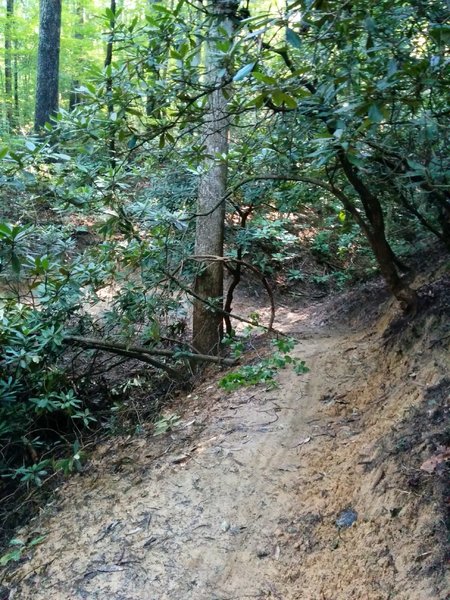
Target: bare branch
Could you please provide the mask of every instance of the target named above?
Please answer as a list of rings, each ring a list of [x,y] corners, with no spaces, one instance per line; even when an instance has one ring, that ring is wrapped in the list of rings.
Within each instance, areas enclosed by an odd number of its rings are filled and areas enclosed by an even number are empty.
[[[113,342],[101,340],[94,338],[75,336],[64,336],[64,343],[71,345],[76,345],[91,349],[96,349],[136,359],[150,364],[156,368],[167,371],[173,378],[179,378],[180,374],[174,369],[168,365],[149,357],[154,356],[159,356],[174,359],[181,358],[197,362],[207,362],[231,366],[236,364],[236,360],[232,359],[183,351],[177,351],[128,345],[115,341]]]
[[[272,290],[264,274],[255,266],[241,259],[229,257],[224,257],[208,255],[196,255],[188,258],[198,261],[221,261],[225,263],[229,262],[241,264],[259,276],[266,290],[269,297],[271,308],[271,317],[267,329],[271,332],[275,318],[275,304]]]

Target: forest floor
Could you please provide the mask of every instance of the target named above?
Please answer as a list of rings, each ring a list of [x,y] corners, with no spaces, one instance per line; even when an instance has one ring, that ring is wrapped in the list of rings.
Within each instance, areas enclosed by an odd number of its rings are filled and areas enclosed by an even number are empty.
[[[244,598],[290,600],[444,600],[450,598],[447,543],[450,508],[448,460],[450,455],[449,400],[449,277],[442,276],[423,287],[420,313],[412,320],[401,317],[377,281],[331,301],[302,308],[278,307],[276,327],[299,340],[293,355],[305,360],[311,371],[299,376],[289,369],[280,370],[276,390],[257,386],[228,393],[218,388],[219,373],[212,371],[189,395],[181,396],[166,413],[181,416],[180,426],[155,438],[149,425],[140,436],[109,439],[95,451],[83,473],[69,479],[38,517],[16,534],[24,540],[44,536],[44,541],[24,555],[22,562],[4,572],[0,597],[12,600],[239,600]],[[252,309],[247,296],[235,303],[234,310],[245,314]],[[259,341],[258,353],[269,352],[265,338]]]

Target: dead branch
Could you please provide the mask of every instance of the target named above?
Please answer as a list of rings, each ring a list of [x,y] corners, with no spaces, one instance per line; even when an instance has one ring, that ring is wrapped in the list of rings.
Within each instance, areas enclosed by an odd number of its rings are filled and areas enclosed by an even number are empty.
[[[184,291],[189,295],[204,303],[212,309],[216,311],[225,316],[226,315],[241,322],[246,323],[253,326],[257,326],[267,331],[270,331],[282,336],[287,335],[282,332],[273,328],[274,327],[269,328],[268,326],[257,324],[255,322],[235,314],[226,311],[216,306],[211,302],[197,294],[187,286],[185,285],[178,279],[168,272],[165,272],[165,274],[169,279],[175,283]]]
[[[63,340],[65,344],[80,346],[87,349],[94,349],[141,361],[151,365],[155,368],[166,371],[169,375],[175,379],[179,379],[179,373],[174,369],[168,365],[150,357],[148,352],[142,352],[133,347],[128,347],[124,344],[119,344],[111,342],[106,342],[92,338],[84,338],[76,336],[66,336]]]
[[[267,327],[268,331],[272,331],[275,317],[275,304],[272,290],[264,274],[255,266],[241,259],[229,257],[222,257],[210,255],[195,255],[189,258],[198,261],[222,261],[225,263],[230,262],[239,264],[247,268],[259,276],[268,295],[271,307],[271,316]]]
[[[179,378],[179,374],[175,369],[168,365],[151,357],[152,356],[159,356],[174,359],[180,358],[197,362],[207,362],[232,366],[238,362],[234,359],[226,358],[195,353],[184,351],[176,351],[138,346],[127,345],[119,342],[105,341],[94,338],[75,336],[65,336],[63,342],[69,345],[75,345],[90,349],[97,349],[142,361],[152,365],[156,368],[164,370],[170,374],[173,378]]]

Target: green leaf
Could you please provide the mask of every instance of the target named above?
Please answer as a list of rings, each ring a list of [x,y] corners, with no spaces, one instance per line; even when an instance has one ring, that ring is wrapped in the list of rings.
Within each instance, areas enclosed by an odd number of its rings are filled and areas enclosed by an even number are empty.
[[[388,77],[390,77],[395,74],[398,70],[398,61],[394,59],[390,59],[392,60],[389,60],[387,73]]]
[[[6,223],[0,223],[0,234],[4,234],[0,237],[11,238],[12,236],[12,228]]]
[[[367,17],[364,22],[367,30],[369,33],[374,34],[377,30],[377,26],[375,21],[370,17]]]
[[[450,44],[450,25],[446,24],[439,24],[433,26],[430,30],[430,35],[437,43],[442,44]]]
[[[269,85],[274,85],[277,83],[277,79],[274,78],[257,71],[256,71],[252,73],[253,78]]]
[[[137,140],[136,136],[133,135],[128,142],[127,145],[128,148],[131,149],[135,148],[136,144],[137,144]]]
[[[117,13],[112,11],[110,8],[106,8],[105,10],[105,14],[108,20],[112,21],[111,22],[115,21],[117,14]]]
[[[0,566],[2,567],[6,566],[9,562],[14,561],[19,561],[22,555],[23,549],[24,548],[19,548],[19,549],[9,552],[4,555],[0,557]]]
[[[28,545],[29,547],[33,547],[41,543],[45,540],[46,536],[47,535],[42,535],[33,539]]]
[[[302,41],[300,37],[295,31],[288,27],[287,26],[286,33],[286,41],[292,46],[297,49],[300,49],[302,46]]]
[[[152,4],[152,8],[157,11],[163,13],[167,15],[171,15],[172,14],[170,10],[161,4],[157,3],[156,4]]]
[[[143,111],[135,108],[127,107],[125,108],[125,112],[140,117],[144,116],[143,115]]]
[[[409,166],[414,172],[419,173],[423,173],[424,171],[424,166],[416,161],[413,160],[408,158],[407,161],[407,162]]]
[[[233,78],[233,81],[238,81],[242,80],[250,74],[254,68],[257,62],[253,62],[246,65],[237,71]]]
[[[10,151],[10,157],[21,166],[23,165],[21,158],[17,153]]]
[[[18,256],[14,253],[13,253],[11,257],[11,266],[14,272],[18,274],[21,270],[21,262]]]
[[[263,106],[267,96],[266,94],[259,94],[259,95],[249,101],[247,105],[250,106],[254,106],[258,108],[260,108]]]
[[[383,119],[383,115],[380,109],[377,104],[372,104],[369,108],[368,112],[368,116],[370,120],[374,123],[380,123]]]
[[[70,161],[71,159],[70,155],[59,153],[53,155],[53,158],[59,159],[61,161]]]
[[[363,168],[365,164],[364,160],[355,155],[350,152],[348,154],[347,152],[347,157],[350,163],[360,168]]]
[[[178,15],[185,2],[185,0],[180,0],[172,13],[176,16]]]
[[[272,94],[273,101],[276,106],[281,106],[284,104],[287,108],[292,109],[297,108],[297,102],[293,97],[286,93],[280,90],[275,90]]]

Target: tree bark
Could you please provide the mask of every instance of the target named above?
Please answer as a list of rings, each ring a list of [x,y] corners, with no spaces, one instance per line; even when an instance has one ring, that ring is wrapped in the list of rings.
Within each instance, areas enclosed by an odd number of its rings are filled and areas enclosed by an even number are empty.
[[[378,199],[365,184],[354,167],[347,158],[343,150],[338,156],[343,170],[349,182],[357,193],[363,206],[367,221],[363,229],[371,246],[383,277],[392,293],[407,312],[415,313],[417,307],[417,294],[398,273],[396,264],[398,262],[393,251],[386,238],[384,217],[381,205]]]
[[[112,15],[110,22],[110,32],[106,49],[106,55],[104,65],[106,70],[111,69],[112,65],[114,38],[114,31],[116,23],[116,11],[117,9],[116,0],[111,0],[110,4],[110,8]],[[109,116],[114,112],[113,91],[113,79],[111,73],[107,73],[106,86],[106,92],[108,116]],[[115,128],[110,120],[111,131],[110,132],[109,148],[110,162],[113,169],[116,167],[116,151]]]
[[[40,9],[39,39],[38,54],[35,116],[35,130],[39,131],[58,111],[59,67],[61,18],[61,0],[40,0]]]
[[[229,267],[233,278],[226,295],[225,304],[224,308],[227,313],[232,313],[232,305],[234,293],[235,290],[239,284],[241,279],[242,265],[242,255],[243,257],[242,245],[238,245],[236,256],[237,260],[234,268]],[[245,230],[248,218],[252,211],[252,208],[248,208],[244,210],[237,208],[237,211],[240,218],[240,224],[239,226],[241,230]],[[230,317],[227,314],[224,318],[226,329],[227,336],[233,336],[233,330]]]
[[[233,33],[233,24],[239,2],[234,0],[213,0],[209,6],[212,23],[206,50],[206,83],[215,89],[210,94],[204,121],[204,140],[206,156],[203,175],[199,185],[197,209],[198,214],[196,228],[195,255],[206,255],[223,256],[225,203],[216,204],[225,195],[227,182],[227,162],[229,125],[228,102],[221,85],[224,79],[222,57],[216,48],[216,41],[223,38],[223,29],[231,37]],[[196,277],[194,289],[197,296],[216,303],[218,311],[198,300],[194,300],[193,315],[193,346],[200,352],[207,354],[218,354],[223,333],[223,261],[217,261],[210,263],[204,263]]]
[[[154,101],[153,94],[152,96],[151,94],[147,96],[146,101],[146,115],[150,117],[154,109]],[[153,5],[159,0],[147,0],[147,4],[148,14],[151,15],[152,13]],[[151,38],[150,36],[149,43],[149,47],[148,51],[150,57],[151,53]],[[154,34],[150,34],[151,37]]]
[[[441,199],[439,207],[438,205],[439,214],[438,212],[439,224],[440,224],[442,233],[441,238],[450,252],[450,197],[444,193],[445,194],[441,194]],[[434,197],[438,196],[435,192]]]
[[[69,111],[72,112],[81,102],[81,94],[77,90],[80,84],[79,80],[75,77],[72,81],[70,94],[69,99]],[[82,27],[84,24],[84,9],[79,1],[78,1],[75,7],[75,12],[77,19],[77,26]],[[73,36],[75,40],[81,40],[83,37],[82,33],[77,28],[74,33]]]
[[[5,61],[4,65],[5,87],[6,117],[8,127],[11,131],[14,125],[13,96],[13,80],[12,57],[12,29],[14,13],[14,0],[7,0],[6,5],[5,41]]]
[[[14,117],[15,123],[17,126],[20,122],[20,113],[19,90],[19,71],[18,60],[19,42],[16,36],[14,42],[14,57],[13,61],[14,67],[14,71],[13,75],[14,79]]]

